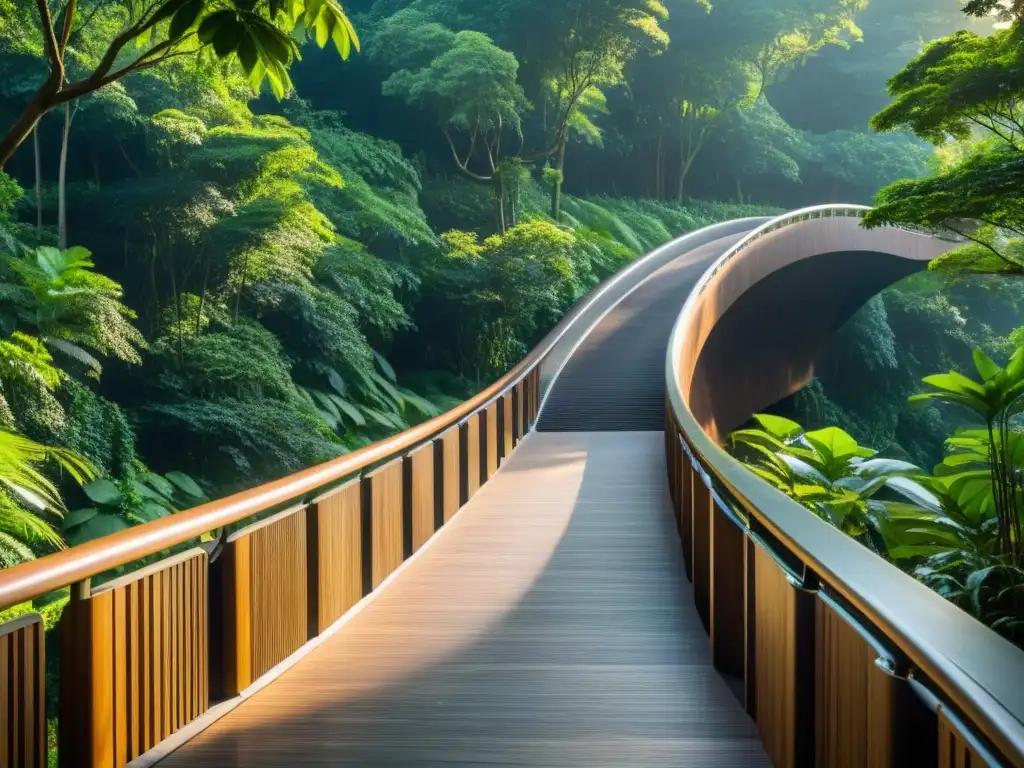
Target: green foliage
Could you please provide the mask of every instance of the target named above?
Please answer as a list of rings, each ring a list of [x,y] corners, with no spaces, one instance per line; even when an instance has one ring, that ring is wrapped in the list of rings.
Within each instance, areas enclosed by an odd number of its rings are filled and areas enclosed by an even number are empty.
[[[1024,436],[1017,417],[1024,408],[1024,347],[1017,348],[1004,368],[979,348],[972,355],[978,378],[972,379],[956,371],[925,377],[929,391],[910,398],[917,405],[940,403],[966,409],[983,425],[960,428],[946,442],[945,457],[929,476],[912,464],[894,459],[881,459],[836,427],[805,433],[800,425],[781,416],[756,416],[759,427],[735,431],[729,442],[753,472],[884,557],[891,558],[930,587],[1020,645],[1024,639],[1024,493],[1019,479],[1024,472]]]
[[[141,469],[134,480],[118,483],[106,478],[95,480],[84,486],[83,491],[92,506],[74,510],[66,515],[63,521],[63,535],[68,544],[73,546],[126,529],[132,525],[149,522],[166,517],[176,511],[193,507],[207,500],[206,495],[194,480],[182,472],[174,471],[161,475]]]
[[[962,143],[958,155],[944,154],[948,162],[933,177],[918,181],[898,182],[880,192],[876,209],[866,218],[866,225],[911,224],[954,233],[971,243],[938,260],[934,268],[955,274],[986,273],[1019,274],[1024,272],[1021,239],[1024,235],[1024,222],[1020,215],[1024,139],[1019,102],[1024,86],[1024,40],[1013,27],[985,37],[966,30],[933,42],[889,83],[894,102],[872,120],[876,130],[909,130],[941,147],[952,137]]]
[[[908,462],[878,457],[876,451],[859,445],[849,434],[835,426],[805,433],[797,422],[761,413],[754,417],[760,427],[735,431],[730,437],[731,447],[747,457],[748,466],[754,473],[808,508],[824,520],[883,556],[888,556],[887,529],[890,507],[904,503],[898,499],[930,498],[930,493],[916,478],[924,472]],[[886,491],[893,498],[885,499]]]
[[[7,306],[0,313],[0,327],[29,329],[43,339],[50,350],[81,365],[91,375],[98,377],[103,367],[94,354],[133,363],[141,363],[138,349],[145,346],[144,338],[130,322],[136,314],[121,302],[122,290],[119,284],[94,271],[90,252],[83,248],[73,248],[62,252],[54,247],[42,246],[11,255],[0,255],[0,277]]]
[[[30,558],[31,547],[61,547],[63,542],[52,526],[52,521],[63,513],[64,505],[56,487],[39,468],[47,462],[53,462],[80,484],[94,476],[95,470],[88,461],[72,452],[63,449],[45,446],[6,430],[0,430],[0,535],[0,558],[8,565]]]

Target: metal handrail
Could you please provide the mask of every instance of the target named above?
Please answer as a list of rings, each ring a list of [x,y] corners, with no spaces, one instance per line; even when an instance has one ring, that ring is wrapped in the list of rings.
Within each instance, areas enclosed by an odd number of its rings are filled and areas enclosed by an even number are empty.
[[[287,505],[307,501],[335,485],[385,461],[399,457],[457,425],[488,406],[531,374],[569,333],[580,332],[576,326],[592,307],[600,307],[602,299],[634,278],[639,279],[693,241],[747,230],[763,219],[744,219],[705,227],[669,243],[639,259],[606,280],[581,299],[557,325],[520,363],[488,388],[448,412],[401,433],[334,460],[269,483],[177,514],[132,528],[4,570],[0,570],[0,610],[13,606],[198,538],[207,533]]]
[[[745,236],[709,268],[688,297],[673,330],[667,353],[666,382],[669,405],[691,452],[710,477],[716,489],[796,555],[829,590],[841,595],[906,656],[911,665],[940,687],[944,695],[1015,765],[1024,765],[1024,658],[1024,652],[907,574],[877,556],[752,473],[705,433],[687,404],[680,367],[684,346],[690,337],[700,300],[726,264],[739,257],[765,235],[813,218],[861,218],[867,209],[859,205],[809,207],[775,219]]]

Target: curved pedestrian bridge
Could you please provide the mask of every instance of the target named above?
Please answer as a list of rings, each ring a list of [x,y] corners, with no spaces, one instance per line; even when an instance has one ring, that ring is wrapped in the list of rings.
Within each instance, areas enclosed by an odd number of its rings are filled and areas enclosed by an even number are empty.
[[[485,392],[441,418],[323,467],[0,574],[0,605],[11,605],[69,584],[73,595],[61,627],[60,758],[66,765],[257,766],[310,765],[417,766],[943,766],[1024,765],[1024,654],[938,597],[756,479],[723,452],[714,439],[806,382],[829,335],[874,293],[948,249],[951,243],[903,230],[864,231],[854,207],[827,207],[775,219],[732,222],[689,235],[642,259],[586,297],[523,363]],[[44,765],[40,624],[30,617],[0,629],[0,655],[9,671],[0,698],[9,725],[3,747],[10,765]],[[812,325],[790,307],[807,289],[824,311]],[[146,567],[95,587],[89,578],[145,557]],[[217,530],[216,546],[194,548],[197,536]]]

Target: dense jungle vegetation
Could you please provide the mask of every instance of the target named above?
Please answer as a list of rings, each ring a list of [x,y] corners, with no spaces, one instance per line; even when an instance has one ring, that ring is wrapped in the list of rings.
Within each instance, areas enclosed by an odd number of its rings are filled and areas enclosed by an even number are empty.
[[[989,14],[1001,4],[974,0],[963,17],[959,0],[493,0],[89,0],[0,0],[0,538],[0,566],[10,566],[332,458],[447,409],[508,369],[588,290],[632,259],[677,235],[712,222],[829,201],[870,203],[883,187],[873,222],[950,228],[973,242],[934,271],[872,302],[836,345],[835,377],[848,382],[853,369],[881,384],[851,392],[825,375],[790,408],[803,409],[802,422],[843,423],[863,441],[921,464],[942,453],[950,418],[936,409],[910,411],[902,405],[923,373],[969,362],[974,346],[1005,357],[1021,341],[1011,317],[1023,295],[1014,283],[962,279],[967,272],[1019,272],[1019,110],[970,75],[991,66],[1020,94],[1020,39],[1012,14],[995,35]],[[986,184],[983,195],[966,195],[963,180]]]
[[[705,223],[830,198],[866,201],[885,183],[926,174],[931,150],[911,133],[876,134],[866,125],[882,87],[875,48],[900,50],[891,67],[910,61],[923,38],[955,28],[958,8],[889,0],[774,0],[770,3],[630,0],[570,1],[355,0],[343,7],[330,0],[7,0],[0,4],[0,165],[0,228],[4,237],[0,270],[0,438],[6,493],[0,495],[0,564],[8,566],[328,459],[444,410],[506,370],[587,290],[642,252]],[[828,81],[841,61],[864,96],[845,120],[819,127],[786,80],[816,70]]]
[[[959,238],[963,244],[931,264],[929,274],[917,276],[877,297],[839,332],[813,385],[732,435],[731,446],[757,474],[837,527],[901,567],[1022,647],[1024,643],[1024,340],[1021,307],[1024,266],[1024,222],[1021,218],[1024,72],[1024,4],[978,0],[964,6],[968,14],[998,22],[988,35],[965,29],[934,41],[888,82],[892,101],[871,120],[876,130],[906,130],[936,145],[931,174],[898,182],[881,190],[865,225],[912,225]]]

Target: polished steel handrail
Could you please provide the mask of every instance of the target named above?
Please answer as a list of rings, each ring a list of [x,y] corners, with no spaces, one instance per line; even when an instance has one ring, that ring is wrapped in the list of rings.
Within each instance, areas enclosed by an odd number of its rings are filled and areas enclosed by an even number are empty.
[[[684,382],[681,367],[687,342],[692,340],[701,299],[725,266],[752,248],[763,236],[808,219],[837,217],[862,218],[866,207],[845,205],[809,208],[779,217],[749,233],[710,267],[687,298],[673,331],[666,359],[666,386],[670,409],[692,456],[699,462],[717,493],[728,499],[802,561],[827,588],[843,597],[905,654],[911,665],[932,680],[946,696],[1005,757],[1017,766],[1024,763],[1024,652],[937,594],[825,522],[751,472],[705,433],[688,405],[689,382]]]
[[[675,256],[705,241],[751,229],[764,219],[745,219],[713,225],[683,236],[637,260],[604,281],[583,297],[542,341],[518,365],[485,390],[446,413],[406,431],[326,463],[225,498],[0,571],[0,606],[1,610],[193,540],[205,534],[284,506],[310,500],[330,487],[390,459],[398,457],[464,421],[485,408],[535,370],[555,347],[572,335],[586,333],[586,321],[594,319],[592,310],[602,311],[603,307],[628,285],[643,278]]]

